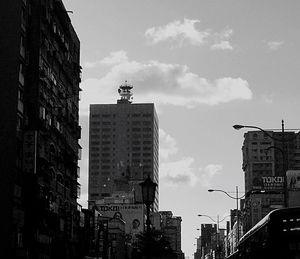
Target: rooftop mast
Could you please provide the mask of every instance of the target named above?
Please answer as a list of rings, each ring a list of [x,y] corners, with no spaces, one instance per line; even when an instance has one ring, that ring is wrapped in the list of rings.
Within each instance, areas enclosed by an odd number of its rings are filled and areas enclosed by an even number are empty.
[[[132,90],[133,86],[128,84],[127,81],[128,80],[125,80],[125,84],[119,86],[118,92],[121,97],[122,98],[118,100],[117,103],[132,103],[132,94],[133,96]]]

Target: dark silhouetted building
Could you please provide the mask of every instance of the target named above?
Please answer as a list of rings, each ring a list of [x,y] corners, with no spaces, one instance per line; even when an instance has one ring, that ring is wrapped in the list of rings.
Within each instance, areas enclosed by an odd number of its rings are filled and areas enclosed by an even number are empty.
[[[79,40],[72,26],[67,12],[61,0],[12,0],[0,2],[0,72],[1,89],[0,102],[0,173],[1,205],[2,209],[1,232],[2,247],[0,258],[75,258],[79,217],[77,202],[79,191],[78,177],[79,172],[78,163],[80,148],[78,144],[81,130],[78,121],[78,113],[80,73],[79,57],[80,49]]]
[[[265,132],[259,131],[250,131],[244,134],[244,141],[242,149],[243,153],[243,170],[245,174],[245,201],[243,213],[243,225],[245,232],[253,226],[262,218],[272,210],[278,208],[288,206],[289,200],[286,172],[289,170],[300,170],[300,144],[299,134],[292,132],[281,132],[269,131]],[[291,195],[295,193],[299,200],[299,194],[293,191]]]
[[[92,208],[98,201],[110,196],[116,192],[126,192],[135,191],[135,198],[141,202],[141,194],[139,183],[150,176],[152,180],[158,184],[159,179],[158,174],[158,120],[154,105],[153,103],[132,103],[131,99],[132,93],[132,87],[126,83],[120,86],[119,93],[121,97],[116,104],[94,104],[90,105],[90,109],[89,172],[89,208]],[[158,187],[154,203],[154,210],[158,212]]]

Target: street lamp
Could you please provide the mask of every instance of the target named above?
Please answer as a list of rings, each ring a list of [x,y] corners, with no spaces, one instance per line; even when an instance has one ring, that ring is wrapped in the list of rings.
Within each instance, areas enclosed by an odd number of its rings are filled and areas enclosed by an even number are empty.
[[[147,216],[146,223],[147,229],[146,227],[147,232],[148,236],[150,232],[150,223],[151,225],[150,216],[150,208],[151,204],[153,204],[155,198],[155,194],[157,186],[157,184],[151,180],[150,176],[148,175],[147,179],[144,182],[140,183],[140,185],[142,189],[142,196],[143,202],[146,206],[146,210]]]
[[[240,232],[239,227],[240,229],[239,223],[240,225],[239,220],[239,205],[238,207],[239,200],[241,200],[244,196],[244,195],[240,197],[239,198],[238,190],[238,186],[236,186],[236,197],[232,196],[227,192],[223,190],[217,189],[209,189],[208,192],[221,192],[225,194],[232,199],[235,199],[236,201],[236,212],[237,228],[237,240],[239,240]]]

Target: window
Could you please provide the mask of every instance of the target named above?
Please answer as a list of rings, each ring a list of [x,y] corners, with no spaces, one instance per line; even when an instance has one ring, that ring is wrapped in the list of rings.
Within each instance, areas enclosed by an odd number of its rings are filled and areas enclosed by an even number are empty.
[[[23,34],[20,39],[20,54],[24,59],[25,57],[25,40]]]
[[[18,109],[22,114],[23,112],[24,107],[23,103],[24,99],[24,94],[23,89],[19,88],[18,91]]]
[[[101,163],[110,163],[110,160],[108,159],[103,159],[102,158]]]
[[[93,159],[89,162],[91,162],[91,164],[97,164],[98,163],[98,159]]]

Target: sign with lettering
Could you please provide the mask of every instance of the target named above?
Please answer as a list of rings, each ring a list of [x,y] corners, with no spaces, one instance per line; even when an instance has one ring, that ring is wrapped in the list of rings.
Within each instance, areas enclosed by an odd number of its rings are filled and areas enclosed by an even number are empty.
[[[255,177],[253,180],[252,184],[253,184],[252,188],[255,190],[259,190],[270,191],[270,190],[281,191],[284,189],[284,184],[285,180],[283,176],[265,176],[263,177]]]
[[[265,177],[262,177],[262,182],[264,191],[265,190],[274,190],[283,189],[284,185],[284,177],[280,176],[269,176]]]
[[[108,205],[104,204],[99,204],[98,206],[97,204],[98,211],[104,216],[114,218],[112,217],[118,218],[118,217],[125,221],[125,233],[129,235],[133,238],[138,233],[143,231],[144,221],[144,206],[141,204],[112,204]]]

